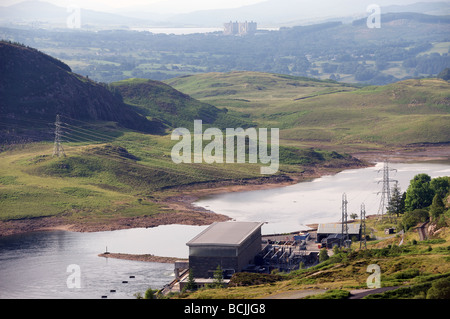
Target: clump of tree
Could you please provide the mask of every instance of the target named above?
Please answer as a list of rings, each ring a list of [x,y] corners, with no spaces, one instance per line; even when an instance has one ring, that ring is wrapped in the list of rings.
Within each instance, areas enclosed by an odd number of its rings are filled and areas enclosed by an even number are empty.
[[[143,294],[139,292],[134,294],[134,297],[137,299],[159,299],[161,296],[159,290],[155,290],[151,288],[149,288],[145,291],[144,296],[141,295]]]
[[[407,211],[412,211],[416,209],[420,209],[428,207],[432,203],[433,195],[433,191],[430,186],[431,177],[426,174],[417,174],[411,181],[406,193],[405,204]]]
[[[429,215],[427,210],[423,209],[415,209],[415,210],[408,212],[403,216],[402,221],[402,225],[404,230],[407,230],[415,226],[420,223],[426,222],[429,218]]]
[[[440,72],[437,77],[447,81],[450,81],[450,68],[446,68]]]
[[[450,187],[450,177],[442,177],[432,178],[426,174],[418,174],[412,179],[406,192],[400,198],[399,191],[394,188],[390,202],[389,201],[388,211],[394,213],[403,215],[401,224],[403,229],[407,230],[421,222],[425,222],[430,218],[437,223],[438,227],[446,226],[445,216],[450,215],[450,211],[446,206],[445,201],[449,195]]]
[[[429,299],[449,299],[450,297],[450,277],[445,277],[438,280],[434,281],[431,287],[427,292],[426,298]]]

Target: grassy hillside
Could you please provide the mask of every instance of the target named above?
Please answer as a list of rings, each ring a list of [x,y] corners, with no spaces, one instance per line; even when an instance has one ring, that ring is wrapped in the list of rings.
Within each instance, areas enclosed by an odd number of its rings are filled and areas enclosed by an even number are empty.
[[[290,147],[280,147],[280,170],[273,176],[264,176],[260,174],[261,163],[253,164],[175,164],[171,158],[171,150],[176,141],[170,140],[170,135],[159,136],[121,130],[114,132],[117,136],[107,142],[68,142],[62,143],[67,157],[52,157],[53,144],[46,142],[4,147],[0,153],[0,221],[17,220],[54,216],[64,219],[68,223],[107,223],[121,218],[146,217],[158,214],[175,212],[168,208],[167,198],[179,194],[179,189],[192,186],[209,187],[213,184],[229,185],[244,184],[248,181],[263,183],[279,180],[288,181],[290,176],[300,175],[304,172],[325,167],[331,170],[350,165],[362,165],[359,161],[349,156],[321,150],[306,150]],[[92,131],[88,134],[98,134]]]
[[[226,109],[220,109],[207,103],[201,102],[187,95],[176,90],[170,86],[161,82],[144,79],[139,79],[134,78],[112,83],[108,86],[114,91],[120,93],[126,103],[135,107],[135,110],[148,117],[160,120],[168,126],[172,128],[181,127],[192,128],[194,119],[201,119],[206,126],[212,126],[221,128],[232,127],[248,127],[252,124],[241,117],[231,115]]]
[[[165,188],[223,179],[256,177],[258,173],[257,168],[237,167],[232,171],[210,166],[194,165],[187,167],[174,164],[170,158],[170,137],[159,138],[135,133],[126,133],[113,144],[103,144],[78,146],[65,144],[66,157],[52,157],[52,145],[44,143],[31,144],[23,148],[14,148],[1,153],[0,175],[2,179],[0,186],[2,210],[0,219],[4,220],[67,214],[75,218],[79,216],[89,216],[96,219],[98,216],[119,218],[122,214],[137,216],[162,211],[160,206],[154,203],[160,197],[155,193]],[[117,147],[121,144],[127,144],[130,151]]]
[[[306,78],[251,72],[233,72],[229,73],[212,73],[178,78],[165,81],[170,85],[191,96],[219,107],[225,107],[234,111],[264,127],[280,127],[283,143],[290,145],[320,145],[354,149],[394,147],[418,143],[444,143],[450,141],[450,83],[440,79],[407,80],[383,86],[371,86],[359,88],[330,81],[320,81]]]

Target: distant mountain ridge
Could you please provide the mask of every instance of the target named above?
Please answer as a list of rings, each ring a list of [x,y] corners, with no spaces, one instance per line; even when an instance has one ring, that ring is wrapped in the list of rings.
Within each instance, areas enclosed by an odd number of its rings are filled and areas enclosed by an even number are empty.
[[[446,24],[450,24],[450,15],[440,16],[430,15],[421,13],[409,12],[393,12],[391,13],[387,13],[380,15],[383,23],[391,22],[397,20],[410,20],[423,23]],[[355,20],[351,23],[355,26],[360,25],[365,25],[367,20],[366,18],[361,19]]]
[[[158,4],[150,4],[118,10],[114,13],[108,12],[103,12],[81,8],[81,23],[83,28],[98,27],[110,28],[113,26],[119,28],[160,26],[169,27],[221,27],[226,22],[232,20],[247,21],[253,20],[264,26],[290,26],[328,21],[351,21],[368,15],[365,8],[374,1],[359,0],[329,1],[312,2],[292,0],[267,0],[255,4],[229,9],[199,10],[181,14],[169,14],[157,15]],[[59,27],[66,27],[66,21],[70,13],[67,11],[67,7],[55,5],[44,1],[25,1],[14,5],[0,7],[0,23],[24,23],[48,24]],[[404,5],[391,5],[389,1],[381,0],[375,3],[380,4],[382,13],[399,12],[410,12],[440,15],[450,15],[450,2],[420,2]]]
[[[206,10],[198,11],[174,16],[172,20],[180,24],[189,24],[203,26],[220,26],[225,22],[238,20],[239,21],[252,20],[263,26],[293,26],[302,24],[315,23],[327,21],[345,20],[349,21],[363,17],[366,17],[370,14],[366,12],[368,5],[373,3],[372,1],[354,1],[350,0],[340,1],[325,1],[315,2],[284,0],[269,0],[255,4],[232,9]],[[450,3],[446,2],[419,2],[414,4],[393,6],[384,1],[374,2],[380,5],[382,13],[397,12],[411,12],[435,14],[443,15],[450,14]]]
[[[0,7],[0,22],[13,23],[28,23],[32,22],[36,24],[49,24],[55,27],[67,28],[67,19],[75,12],[68,7],[55,5],[44,1],[25,1],[17,4],[5,7]],[[127,17],[117,14],[102,12],[80,8],[80,21],[82,27],[101,26],[138,26],[149,23],[149,20],[132,17]]]

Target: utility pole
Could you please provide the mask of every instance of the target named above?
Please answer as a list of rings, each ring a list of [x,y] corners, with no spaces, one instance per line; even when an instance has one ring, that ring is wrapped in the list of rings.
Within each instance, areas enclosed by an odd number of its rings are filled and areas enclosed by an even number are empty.
[[[347,245],[348,235],[347,214],[347,205],[348,203],[347,198],[345,192],[342,196],[342,216],[341,221],[342,219],[341,238],[341,247],[343,247]]]
[[[363,202],[361,205],[361,233],[360,244],[360,248],[361,250],[364,245],[364,249],[367,249],[366,240],[366,218],[365,205]]]
[[[389,176],[389,172],[392,171],[398,171],[395,169],[389,169],[388,161],[386,159],[382,170],[378,170],[378,172],[383,171],[383,179],[382,181],[378,181],[378,183],[382,182],[383,183],[382,190],[376,194],[382,194],[380,201],[380,205],[378,211],[378,215],[380,215],[380,213],[382,218],[390,199],[390,182],[395,182],[395,180],[390,179]]]
[[[63,156],[65,157],[66,156],[63,148],[61,144],[61,123],[59,113],[57,116],[56,114],[55,129],[55,136],[54,147],[53,156],[57,156],[59,157]]]

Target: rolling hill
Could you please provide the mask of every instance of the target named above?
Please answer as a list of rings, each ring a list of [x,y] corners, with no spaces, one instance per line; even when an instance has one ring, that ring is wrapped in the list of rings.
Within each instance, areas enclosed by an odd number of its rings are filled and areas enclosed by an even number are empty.
[[[424,143],[450,143],[450,84],[446,81],[434,78],[406,80],[382,86],[357,87],[330,81],[323,81],[306,78],[254,72],[233,72],[229,73],[212,73],[172,79],[165,82],[177,89],[196,98],[219,107],[225,107],[239,113],[261,126],[280,127],[281,137],[287,145],[307,145],[362,149],[366,148],[403,147],[409,145]]]
[[[112,93],[105,87],[87,78],[71,72],[70,68],[64,63],[34,49],[17,44],[1,41],[0,46],[0,72],[2,76],[0,88],[0,128],[3,141],[27,140],[32,141],[51,138],[54,129],[48,125],[54,122],[57,114],[76,120],[81,120],[86,122],[97,121],[109,121],[116,122],[124,128],[150,133],[163,133],[164,127],[159,121],[150,121],[134,111],[117,96]]]
[[[156,118],[172,128],[181,127],[192,128],[194,119],[201,119],[206,126],[213,125],[220,128],[233,127],[247,127],[252,124],[241,117],[234,116],[226,109],[220,109],[210,104],[199,101],[181,92],[162,82],[145,79],[138,79],[135,78],[111,83],[110,87],[121,95],[126,103],[135,107],[137,111],[148,117]]]

